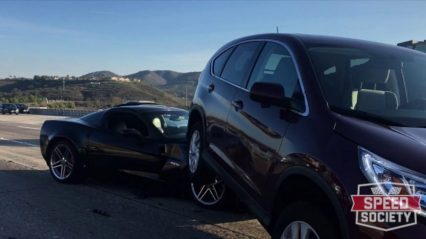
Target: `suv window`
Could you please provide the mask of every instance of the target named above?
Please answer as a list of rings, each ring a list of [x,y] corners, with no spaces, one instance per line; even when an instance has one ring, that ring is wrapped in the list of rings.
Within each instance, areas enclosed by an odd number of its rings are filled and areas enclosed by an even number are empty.
[[[213,63],[213,74],[217,76],[220,76],[224,67],[226,62],[231,54],[235,48],[233,47],[225,51],[216,58]]]
[[[251,89],[252,85],[256,82],[266,82],[280,84],[283,86],[285,92],[285,97],[292,98],[297,102],[299,106],[303,106],[303,107],[299,109],[304,109],[303,95],[301,89],[296,69],[290,54],[283,46],[275,43],[267,43],[262,52],[255,66],[247,86],[247,89]]]
[[[227,62],[221,76],[225,80],[237,85],[242,86],[253,61],[257,55],[258,49],[261,43],[259,42],[252,42],[248,43],[244,43],[240,45],[236,48]]]

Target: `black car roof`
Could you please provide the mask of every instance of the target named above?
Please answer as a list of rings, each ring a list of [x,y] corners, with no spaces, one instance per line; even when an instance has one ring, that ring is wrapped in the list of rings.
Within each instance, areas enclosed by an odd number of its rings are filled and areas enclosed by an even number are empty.
[[[123,108],[136,110],[140,112],[145,112],[164,111],[179,111],[186,112],[188,111],[180,108],[167,106],[163,105],[153,104],[144,104],[140,105],[137,105],[121,106],[117,108]]]

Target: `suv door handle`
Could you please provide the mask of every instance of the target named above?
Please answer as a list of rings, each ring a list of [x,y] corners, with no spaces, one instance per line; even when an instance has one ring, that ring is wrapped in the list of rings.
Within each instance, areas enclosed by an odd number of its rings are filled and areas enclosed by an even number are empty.
[[[210,84],[208,87],[208,92],[210,93],[214,90],[215,86],[214,84]]]
[[[238,111],[242,109],[243,107],[243,101],[241,100],[233,100],[231,103],[235,110]]]

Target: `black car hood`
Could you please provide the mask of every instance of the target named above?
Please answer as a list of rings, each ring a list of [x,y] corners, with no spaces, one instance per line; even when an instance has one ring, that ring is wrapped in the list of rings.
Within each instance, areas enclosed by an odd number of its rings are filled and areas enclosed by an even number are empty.
[[[389,126],[368,121],[335,113],[332,114],[335,116],[335,122],[334,131],[351,141],[358,146],[362,147],[386,159],[398,164],[417,171],[426,174],[426,128],[417,128]]]

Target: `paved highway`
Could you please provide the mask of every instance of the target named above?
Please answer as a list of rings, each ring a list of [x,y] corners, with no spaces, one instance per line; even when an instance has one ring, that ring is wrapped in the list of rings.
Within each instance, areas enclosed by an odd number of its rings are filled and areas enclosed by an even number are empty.
[[[56,119],[61,117],[29,115],[0,115],[0,238],[147,238],[151,239],[160,238],[270,238],[258,222],[250,214],[243,212],[213,211],[202,209],[190,201],[181,191],[172,186],[140,177],[123,173],[107,176],[97,176],[89,178],[85,183],[76,185],[63,185],[56,182],[52,179],[40,154],[38,139],[41,125],[47,119]]]

